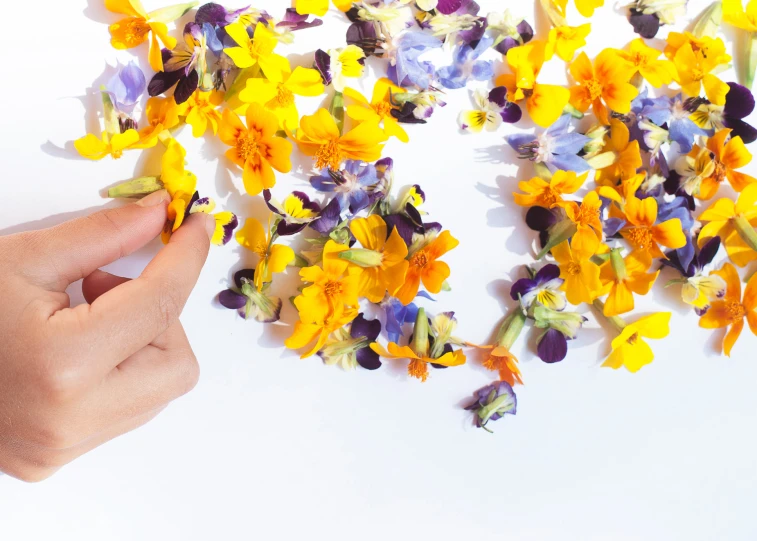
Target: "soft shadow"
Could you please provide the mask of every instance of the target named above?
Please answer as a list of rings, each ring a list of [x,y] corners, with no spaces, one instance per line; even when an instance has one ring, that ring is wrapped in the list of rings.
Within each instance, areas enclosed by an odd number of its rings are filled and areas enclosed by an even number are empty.
[[[111,24],[117,21],[120,15],[113,13],[106,9],[103,0],[87,0],[87,7],[82,12],[85,17],[95,22],[103,24]]]
[[[525,227],[525,221],[526,209],[515,204],[512,198],[512,193],[517,190],[517,184],[514,177],[501,175],[496,178],[496,188],[479,182],[475,188],[488,198],[501,205],[487,210],[487,226],[498,228],[510,228],[513,232],[506,237],[505,246],[509,252],[522,255],[531,254],[534,241],[537,237],[536,233]]]
[[[51,157],[72,160],[85,160],[87,159],[79,155],[74,146],[74,141],[67,141],[62,147],[55,144],[52,141],[48,140],[40,146],[40,150]]]
[[[52,215],[38,220],[22,223],[0,230],[0,236],[9,235],[29,231],[39,230],[49,228],[74,219],[89,215],[100,210],[122,206],[123,203],[115,200],[109,202],[102,206],[92,207],[74,211]]]

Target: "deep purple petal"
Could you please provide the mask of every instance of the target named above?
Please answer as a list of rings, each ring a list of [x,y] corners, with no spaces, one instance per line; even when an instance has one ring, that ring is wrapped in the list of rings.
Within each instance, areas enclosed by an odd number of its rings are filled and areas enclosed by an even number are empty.
[[[381,332],[381,323],[378,319],[368,320],[365,319],[363,314],[361,313],[352,321],[350,335],[353,338],[365,337],[369,342],[375,341]]]
[[[531,26],[526,20],[522,20],[516,27],[516,28],[524,44],[528,42],[533,38],[534,34],[533,28]]]
[[[180,105],[188,100],[198,87],[199,77],[197,70],[192,70],[189,75],[180,79],[177,85],[174,93],[174,97],[177,105]]]
[[[504,109],[499,113],[504,123],[515,123],[519,121],[522,117],[522,111],[519,105],[512,103],[507,103]]]
[[[219,300],[220,304],[229,309],[239,310],[245,307],[247,302],[247,297],[229,289],[228,289],[219,293]]]
[[[734,119],[742,119],[751,114],[755,107],[755,100],[750,90],[744,86],[734,82],[728,82],[729,90],[726,96],[726,100],[723,112],[724,116]]]
[[[379,43],[374,23],[365,21],[360,21],[352,24],[348,27],[346,35],[346,41],[348,45],[355,45],[361,48],[368,57],[375,53]]]
[[[629,16],[629,21],[634,28],[634,32],[647,39],[651,39],[655,37],[660,27],[660,20],[656,14],[652,14],[646,15],[641,12],[631,8]]]
[[[358,364],[363,368],[369,370],[375,370],[381,367],[382,363],[378,354],[368,347],[367,347],[356,350],[356,359]]]
[[[697,262],[699,269],[701,269],[710,264],[719,250],[721,245],[721,238],[717,236],[708,240],[702,247],[697,257]]]
[[[255,269],[243,269],[238,271],[234,275],[234,281],[236,286],[240,289],[243,287],[245,280],[249,283],[254,283],[254,279]]]
[[[519,41],[513,38],[508,36],[497,44],[494,48],[496,51],[504,55],[506,55],[509,50],[522,44]]]
[[[308,225],[316,231],[322,234],[328,234],[341,221],[341,205],[338,197],[334,197],[322,210],[318,219]]]
[[[401,238],[402,238],[406,245],[412,244],[412,238],[415,228],[415,226],[408,216],[404,214],[392,214],[384,217],[387,226],[387,230],[391,233],[392,228],[396,228]]]
[[[744,121],[739,119],[724,118],[724,126],[728,128],[732,129],[731,137],[740,137],[745,144],[750,144],[756,140],[757,140],[757,129]]]
[[[202,5],[197,11],[195,18],[195,22],[200,25],[208,23],[214,26],[225,26],[227,23],[226,16],[227,18],[227,10],[222,6],[213,2]]]
[[[277,233],[281,236],[290,236],[299,233],[307,227],[308,223],[287,223],[284,219],[278,223],[277,228]]]
[[[158,96],[166,92],[175,85],[176,85],[184,73],[180,70],[172,72],[160,72],[154,75],[148,86],[148,94],[152,97]]]
[[[436,10],[443,14],[448,15],[455,13],[459,9],[463,6],[463,0],[439,0],[437,5]]]
[[[523,278],[518,280],[511,286],[510,295],[513,300],[519,300],[519,298],[525,296],[529,292],[536,288],[537,284],[533,279]]]
[[[331,84],[332,78],[330,70],[330,62],[331,62],[329,54],[319,48],[315,53],[314,62],[314,67],[320,74],[325,85]]]
[[[556,223],[557,223],[557,215],[551,210],[543,207],[533,206],[527,211],[525,220],[528,227],[533,230],[542,232],[546,231]]]
[[[560,270],[558,266],[554,264],[547,264],[540,269],[536,274],[534,278],[534,282],[538,285],[544,284],[552,280],[558,279],[560,275]]]
[[[537,346],[537,353],[540,359],[546,363],[553,363],[562,361],[567,356],[567,339],[560,331],[550,328],[542,336]]]

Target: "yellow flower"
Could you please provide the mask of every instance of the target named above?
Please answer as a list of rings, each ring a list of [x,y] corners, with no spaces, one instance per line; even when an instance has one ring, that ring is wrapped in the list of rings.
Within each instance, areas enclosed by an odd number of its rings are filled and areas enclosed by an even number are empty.
[[[673,249],[682,248],[686,243],[686,237],[682,230],[681,219],[673,218],[657,224],[658,205],[656,200],[651,197],[640,199],[631,195],[626,201],[623,210],[628,225],[621,229],[621,234],[645,263],[647,268],[651,265],[652,259],[661,258],[667,258],[661,250],[660,245]]]
[[[320,169],[327,167],[335,171],[339,169],[344,160],[348,159],[374,162],[380,158],[383,147],[382,143],[386,141],[386,135],[376,122],[371,121],[364,122],[343,135],[340,134],[339,129],[332,115],[326,109],[320,109],[313,115],[303,116],[300,121],[300,128],[292,137],[296,142],[300,150],[306,155],[315,157],[315,168]]]
[[[551,28],[549,34],[545,50],[545,59],[548,60],[552,58],[554,54],[566,62],[570,62],[578,49],[586,45],[585,39],[589,34],[592,26],[588,23],[577,27],[565,26],[559,26]]]
[[[91,160],[100,160],[109,154],[114,159],[121,158],[124,150],[134,146],[140,139],[139,133],[133,129],[129,129],[122,133],[111,134],[106,131],[102,132],[102,140],[93,134],[89,134],[75,141],[74,146],[81,156]]]
[[[549,18],[553,25],[558,26],[565,23],[568,0],[542,0],[541,3],[547,12]],[[604,0],[575,0],[575,5],[580,14],[584,17],[591,17],[595,9],[604,5]]]
[[[549,182],[539,177],[534,177],[527,181],[522,181],[517,184],[522,193],[513,193],[515,203],[525,207],[540,206],[546,208],[552,208],[565,202],[562,197],[565,194],[573,194],[583,185],[589,173],[578,175],[572,171],[556,170]]]
[[[722,0],[723,16],[723,21],[735,27],[751,32],[757,32],[757,0],[749,0],[745,10],[742,4],[742,0]]]
[[[450,268],[445,262],[437,260],[444,254],[458,246],[459,242],[449,232],[445,230],[430,242],[410,255],[408,267],[404,282],[394,295],[402,304],[407,305],[411,303],[418,293],[421,281],[428,292],[436,294],[440,292],[444,283],[450,275]]]
[[[375,303],[380,302],[388,291],[393,295],[405,280],[409,264],[407,260],[408,250],[406,245],[396,228],[392,228],[391,234],[387,235],[387,224],[381,216],[371,215],[366,218],[356,218],[350,224],[350,230],[360,244],[362,248],[355,248],[341,252],[338,256],[348,261],[357,267],[354,272],[359,273],[360,280],[359,285],[360,294]]]
[[[293,334],[285,342],[286,347],[293,350],[303,348],[315,341],[315,345],[302,354],[300,358],[307,358],[319,351],[327,341],[330,335],[355,319],[359,313],[357,308],[346,309],[342,306],[337,308],[334,312],[328,314],[324,317],[315,319],[310,317],[310,313],[302,303],[306,302],[303,296],[295,298],[295,305],[300,311],[300,320],[295,323]]]
[[[732,58],[726,54],[725,46],[720,38],[711,38],[707,37],[697,38],[688,33],[683,34],[671,32],[668,38],[668,45],[665,50],[665,54],[673,60],[677,73],[675,80],[680,84],[683,91],[688,95],[698,97],[703,86],[707,97],[713,104],[723,105],[729,89],[728,85],[719,79],[711,72],[723,64],[727,64]]]
[[[630,141],[630,133],[627,127],[622,121],[612,118],[610,122],[610,133],[605,142],[605,152],[600,156],[594,158],[595,163],[605,159],[611,163],[596,170],[595,181],[599,186],[615,186],[620,181],[626,180],[636,175],[637,170],[643,166],[638,140]]]
[[[581,15],[588,18],[592,16],[595,9],[604,5],[604,0],[575,0],[575,4],[577,9]]]
[[[289,71],[289,61],[284,57],[273,52],[278,42],[274,33],[265,26],[262,22],[258,22],[255,28],[253,38],[250,38],[245,26],[238,22],[226,26],[225,31],[238,46],[226,48],[223,51],[233,62],[238,68],[249,68],[257,65],[268,80],[275,82],[282,82],[285,73]]]
[[[631,311],[634,307],[634,301],[633,294],[644,295],[648,293],[658,276],[660,271],[652,273],[647,272],[651,262],[637,252],[633,252],[624,259],[617,248],[610,251],[610,259],[603,264],[600,269],[600,280],[604,289],[601,294],[608,294],[604,307],[604,315],[610,317]]]
[[[234,147],[226,152],[226,156],[232,161],[243,168],[243,183],[248,194],[255,195],[274,186],[276,181],[274,169],[282,173],[288,173],[292,168],[290,157],[292,150],[291,142],[275,135],[278,129],[278,120],[275,115],[265,110],[261,105],[254,103],[249,106],[246,113],[246,127],[237,115],[228,109],[224,111],[218,136],[225,144]]]
[[[623,366],[631,372],[636,372],[644,366],[651,363],[655,357],[648,344],[641,338],[662,339],[670,333],[669,324],[671,313],[665,312],[649,315],[641,318],[636,322],[626,325],[621,332],[611,343],[612,351],[602,366],[618,369]]]
[[[323,94],[324,88],[320,74],[315,70],[298,66],[292,72],[287,61],[287,69],[283,73],[281,81],[274,81],[264,78],[253,77],[246,81],[246,86],[239,94],[239,99],[245,103],[257,103],[263,105],[266,110],[276,114],[281,129],[295,129],[299,120],[299,116],[295,101],[294,95],[314,97]]]
[[[163,71],[163,65],[160,42],[168,49],[173,49],[176,45],[176,39],[168,35],[168,30],[166,24],[179,18],[198,3],[193,2],[171,6],[156,10],[148,14],[142,6],[140,0],[105,0],[105,8],[112,12],[127,15],[127,17],[109,26],[112,46],[117,49],[127,49],[136,47],[144,43],[150,35],[149,63],[156,72]]]
[[[730,263],[725,263],[721,269],[713,272],[724,280],[727,286],[724,299],[714,301],[708,311],[700,318],[699,325],[703,328],[721,328],[731,326],[724,339],[723,346],[724,353],[729,357],[732,348],[744,327],[744,319],[745,317],[753,334],[757,335],[757,278],[757,274],[752,275],[747,284],[743,299],[741,295],[741,281],[737,271]]]
[[[631,101],[638,95],[638,90],[628,82],[633,75],[635,69],[627,63],[618,61],[616,53],[611,49],[605,49],[595,58],[593,67],[586,53],[582,52],[570,65],[570,72],[577,84],[570,89],[570,103],[581,112],[586,112],[591,106],[599,121],[604,124],[609,124],[609,109],[622,114],[629,114]]]
[[[154,146],[159,139],[166,141],[170,140],[170,132],[166,131],[175,127],[180,124],[179,113],[179,109],[173,96],[164,98],[156,97],[149,98],[146,103],[145,112],[149,124],[139,131],[140,139],[139,143],[133,146],[133,148],[150,148]]]
[[[330,239],[326,244],[323,251],[323,268],[316,266],[307,267],[300,270],[300,276],[304,282],[312,284],[302,290],[301,299],[297,305],[301,313],[306,312],[305,320],[312,321],[322,320],[332,313],[344,307],[351,308],[358,307],[359,277],[356,273],[346,274],[349,266],[347,261],[340,258],[338,254],[345,251],[349,248]]]
[[[301,15],[312,14],[320,17],[326,14],[329,4],[329,0],[295,0],[295,6],[297,13]],[[334,0],[333,3],[340,11],[348,11],[352,6],[354,0]]]
[[[590,303],[602,293],[602,284],[600,280],[600,267],[590,259],[595,255],[599,243],[592,249],[586,249],[591,247],[582,247],[578,249],[573,246],[574,242],[570,243],[566,240],[552,249],[551,253],[555,259],[560,269],[560,276],[564,281],[562,288],[566,293],[567,300],[574,305],[578,305],[582,303]]]
[[[563,110],[569,99],[569,93],[567,89],[561,86],[540,84],[536,80],[543,64],[545,53],[545,44],[537,40],[533,40],[525,44],[508,50],[506,57],[509,66],[513,73],[500,75],[496,81],[496,86],[505,86],[508,91],[507,97],[509,101],[516,102],[526,99],[526,107],[534,123],[542,127],[547,127],[553,124],[562,114]]]
[[[191,95],[187,101],[178,106],[178,115],[186,117],[186,122],[192,126],[192,132],[194,137],[203,137],[209,125],[214,135],[217,133],[219,124],[221,120],[221,115],[216,108],[222,104],[224,99],[223,94],[217,91],[208,92],[204,92],[198,89]]]
[[[573,250],[586,251],[595,250],[602,237],[602,225],[600,217],[600,211],[602,203],[596,191],[588,192],[580,204],[571,201],[566,203],[564,208],[568,219],[575,225],[576,231],[573,237],[571,245]]]
[[[255,271],[255,285],[258,291],[262,291],[263,285],[271,281],[273,273],[283,272],[295,259],[294,251],[288,246],[272,243],[276,239],[270,233],[270,226],[267,232],[257,219],[250,218],[245,221],[244,226],[237,232],[236,239],[239,244],[257,254],[259,258]]]
[[[757,259],[755,232],[754,227],[757,223],[757,184],[751,184],[740,193],[735,203],[729,198],[722,198],[716,201],[700,215],[699,220],[703,222],[709,222],[701,229],[698,239],[698,243],[701,248],[707,240],[716,236],[720,237],[730,258],[737,266],[742,267],[751,261]]]
[[[378,80],[374,86],[372,98],[370,102],[360,93],[351,88],[344,88],[344,96],[356,102],[347,106],[346,111],[347,116],[359,122],[368,122],[383,123],[384,131],[387,137],[395,137],[405,143],[409,141],[408,135],[395,118],[391,115],[391,111],[395,108],[392,102],[392,95],[406,92],[403,88],[396,85],[386,77]]]
[[[706,200],[712,198],[716,193],[721,183],[727,179],[735,191],[741,192],[749,185],[757,181],[753,176],[735,170],[747,166],[751,161],[752,156],[739,136],[733,137],[726,141],[732,130],[723,128],[707,139],[705,149],[695,144],[689,154],[683,158],[682,166],[679,171],[678,163],[676,169],[681,175],[686,191],[695,195],[699,198]]]
[[[648,82],[653,86],[658,88],[665,84],[670,84],[676,76],[676,69],[674,64],[669,60],[664,60],[658,59],[662,52],[646,45],[643,39],[639,38],[632,41],[629,46],[629,51],[619,50],[615,50],[619,57],[633,66],[634,70],[634,74],[638,73]]]

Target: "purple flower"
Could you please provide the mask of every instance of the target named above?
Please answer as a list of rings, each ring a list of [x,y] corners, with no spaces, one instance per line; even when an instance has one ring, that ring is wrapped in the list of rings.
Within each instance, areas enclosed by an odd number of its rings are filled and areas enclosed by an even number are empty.
[[[339,364],[345,369],[353,369],[358,365],[369,370],[376,370],[381,366],[380,357],[368,347],[376,340],[381,331],[381,323],[377,320],[366,320],[361,312],[351,323],[349,330],[345,327],[339,328],[331,333],[323,346],[317,353],[326,364]]]
[[[290,31],[296,31],[320,26],[324,23],[321,19],[315,18],[311,21],[308,21],[308,15],[302,15],[298,14],[295,8],[287,8],[283,19],[276,24],[276,28],[284,28]]]
[[[267,323],[274,322],[279,320],[282,303],[281,299],[277,297],[270,297],[266,295],[268,285],[264,286],[262,291],[258,291],[254,284],[254,269],[243,269],[234,274],[235,288],[230,288],[219,293],[219,303],[226,308],[236,310],[242,318],[247,319],[251,317],[260,322]]]
[[[750,90],[747,88],[734,82],[729,82],[729,91],[726,95],[726,101],[719,119],[716,116],[713,120],[716,129],[727,128],[732,128],[731,137],[741,137],[745,144],[749,144],[757,140],[757,129],[746,122],[743,119],[748,117],[753,111],[755,107],[755,100]]]
[[[571,117],[563,114],[553,125],[539,135],[519,134],[505,137],[507,143],[518,152],[519,158],[528,159],[537,163],[544,163],[551,171],[560,170],[582,173],[590,169],[588,163],[577,155],[591,139],[583,134],[568,131]]]
[[[380,356],[369,347],[371,343],[376,341],[381,331],[381,324],[379,320],[375,319],[370,321],[365,319],[361,312],[352,323],[350,330],[350,335],[352,339],[363,339],[362,344],[355,352],[357,363],[362,367],[369,370],[377,370],[381,365]]]
[[[105,85],[105,91],[108,95],[116,111],[126,115],[131,115],[136,105],[139,101],[146,88],[146,80],[142,70],[133,62],[131,62],[120,69]]]
[[[394,297],[387,296],[381,303],[381,307],[384,309],[385,317],[385,328],[389,342],[398,343],[400,338],[404,336],[402,326],[406,323],[411,323],[416,320],[418,308],[416,304],[411,303],[406,306]],[[416,295],[433,301],[434,300],[427,292],[421,291]]]
[[[494,74],[491,61],[477,60],[481,55],[490,48],[493,42],[491,38],[483,37],[474,48],[469,45],[465,45],[458,47],[453,59],[453,65],[443,67],[436,71],[436,75],[443,86],[452,89],[462,88],[471,80],[479,81],[491,79]]]
[[[442,46],[442,41],[435,37],[422,32],[404,32],[394,43],[386,44],[390,62],[388,77],[401,87],[416,87],[422,90],[427,90],[431,85],[435,70],[434,65],[427,61],[420,61],[419,57],[426,52]]]
[[[546,332],[542,334],[538,341],[537,348],[537,354],[543,362],[551,364],[564,360],[567,354],[567,340],[564,334],[554,328],[549,328]]]
[[[321,211],[320,205],[316,201],[311,201],[305,193],[297,191],[293,192],[282,202],[272,198],[270,190],[264,190],[263,194],[267,205],[270,210],[283,218],[277,225],[277,233],[281,236],[293,235],[303,230],[306,226],[319,219]]]
[[[544,333],[539,337],[537,345],[537,353],[543,362],[552,363],[563,361],[567,354],[567,340],[572,340],[576,338],[579,331],[587,320],[584,316],[574,312],[557,311],[543,305],[534,307],[533,314],[535,327],[546,329]]]
[[[659,17],[655,14],[644,14],[642,11],[631,8],[628,19],[634,29],[634,32],[647,39],[651,39],[655,37],[661,25]]]
[[[517,104],[507,100],[507,88],[503,86],[492,88],[488,95],[488,101],[499,108],[499,113],[504,123],[516,123],[522,118],[522,112],[520,108]]]
[[[688,264],[684,264],[679,257],[677,250],[670,251],[666,254],[667,259],[661,259],[661,264],[677,270],[683,277],[690,278],[700,274],[705,267],[710,264],[719,250],[721,245],[720,237],[716,237],[711,238],[704,244],[699,252]]]
[[[667,123],[670,140],[678,143],[681,153],[687,153],[691,150],[695,137],[699,135],[707,135],[706,131],[697,126],[690,118],[702,102],[702,98],[690,98],[684,99],[680,93],[674,97],[663,96],[653,99],[648,99],[641,111],[640,115],[658,126],[663,126]]]
[[[517,397],[512,387],[508,382],[500,381],[479,390],[475,393],[475,401],[464,409],[474,411],[476,416],[475,418],[477,426],[491,432],[486,426],[488,422],[498,420],[508,414],[515,415],[517,410]]]
[[[680,220],[683,232],[686,238],[686,244],[682,247],[677,249],[675,252],[682,265],[688,267],[694,258],[695,253],[693,229],[696,223],[689,207],[689,202],[686,197],[678,196],[670,201],[666,201],[664,197],[664,193],[661,193],[657,199],[658,203],[658,210],[657,223],[661,223],[671,219],[676,218]]]
[[[560,289],[564,281],[560,276],[560,270],[558,266],[553,264],[546,264],[531,278],[521,278],[513,284],[510,291],[511,299],[519,301],[524,311],[528,310],[535,303],[559,311],[564,310],[567,303],[564,293]]]
[[[375,190],[381,181],[377,168],[386,165],[390,170],[393,162],[390,158],[386,158],[374,165],[352,160],[346,161],[344,169],[334,172],[327,168],[323,170],[319,176],[310,177],[310,183],[316,190],[327,193],[334,193],[341,213],[349,209],[350,214],[355,214],[371,205],[375,199]]]

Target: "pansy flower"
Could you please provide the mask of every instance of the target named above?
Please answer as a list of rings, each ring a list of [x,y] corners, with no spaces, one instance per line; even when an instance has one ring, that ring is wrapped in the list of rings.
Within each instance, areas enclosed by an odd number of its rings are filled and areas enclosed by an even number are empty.
[[[476,89],[473,93],[474,102],[477,108],[473,110],[462,111],[459,116],[459,124],[463,130],[479,134],[484,127],[488,131],[495,131],[503,122],[514,123],[521,119],[521,111],[518,105],[507,101],[505,87],[496,87],[492,90]]]
[[[674,24],[678,19],[686,14],[686,10],[687,0],[635,0],[630,6],[629,21],[632,25],[635,32],[645,38],[650,39],[654,38],[659,30],[660,26],[667,24]]]
[[[565,62],[570,62],[575,55],[576,51],[586,45],[585,39],[591,31],[591,26],[589,23],[575,27],[567,26],[568,25],[552,27],[549,32],[545,50],[545,59],[549,61],[555,54]]]
[[[129,49],[139,46],[150,38],[149,62],[154,71],[159,72],[163,70],[163,65],[159,43],[163,43],[168,49],[173,49],[176,44],[176,40],[168,34],[167,24],[181,17],[192,8],[197,5],[197,1],[166,7],[147,13],[142,6],[140,0],[105,0],[105,8],[112,12],[126,15],[127,17],[109,26],[112,46],[117,49]]]
[[[551,208],[564,203],[562,195],[573,194],[579,190],[587,179],[588,172],[578,176],[575,172],[556,170],[549,182],[539,177],[534,177],[527,181],[522,181],[517,184],[522,193],[513,193],[515,203],[521,206],[528,207],[536,206]]]
[[[475,401],[464,409],[475,412],[476,427],[477,426],[489,432],[492,432],[486,425],[490,422],[496,421],[508,414],[515,415],[517,411],[517,397],[511,385],[504,381],[500,381],[479,390],[475,393]]]
[[[574,248],[571,242],[567,240],[553,248],[551,252],[559,268],[559,275],[563,282],[562,287],[565,292],[568,302],[574,305],[578,305],[582,303],[590,303],[602,293],[602,284],[600,280],[600,268],[591,258],[596,254],[596,248],[592,250],[587,247]]]
[[[574,312],[558,311],[544,306],[536,306],[533,311],[534,323],[537,328],[546,329],[537,339],[537,354],[543,362],[550,364],[562,361],[567,355],[568,341],[576,338],[579,331],[587,320],[583,315]]]
[[[299,148],[304,154],[314,157],[316,169],[322,169],[328,166],[331,170],[339,170],[342,163],[348,159],[375,162],[380,158],[382,149],[387,136],[376,122],[364,122],[342,135],[332,115],[326,110],[321,108],[315,114],[303,116],[300,121],[300,128],[292,136]]]
[[[353,79],[362,77],[365,69],[365,54],[363,50],[355,45],[348,45],[343,48],[331,49],[327,51],[317,50],[315,54],[315,62],[314,67],[320,74],[325,85],[333,84],[334,89],[338,92],[342,92],[348,83],[348,79]]]
[[[271,235],[270,228],[267,232],[262,224],[254,218],[250,218],[245,221],[244,226],[236,233],[236,239],[239,244],[256,254],[259,258],[255,270],[255,287],[262,292],[264,284],[270,282],[274,273],[283,272],[295,259],[294,251],[289,246],[274,244],[275,236]]]
[[[358,122],[368,122],[383,123],[383,128],[387,137],[395,137],[405,143],[409,141],[409,137],[397,120],[391,113],[395,108],[392,98],[393,94],[406,92],[403,88],[396,85],[388,78],[381,78],[375,83],[370,103],[360,92],[348,87],[344,89],[344,96],[354,102],[347,106],[345,111],[347,116]]]
[[[638,252],[633,252],[624,258],[619,248],[610,250],[610,258],[601,266],[599,278],[603,288],[602,294],[609,294],[604,304],[604,315],[610,317],[629,312],[635,307],[633,295],[647,295],[659,274],[659,270],[652,273],[647,272],[651,262]]]
[[[565,106],[568,102],[570,94],[563,86],[540,84],[537,79],[545,58],[545,44],[537,39],[524,45],[512,48],[506,54],[507,63],[511,70],[512,74],[503,74],[496,79],[496,86],[505,86],[508,90],[507,99],[512,102],[518,102],[525,99],[527,109],[532,120],[541,127],[548,127],[553,125],[562,114]]]
[[[582,134],[568,131],[571,117],[567,115],[562,115],[548,129],[536,136],[528,134],[517,134],[506,136],[505,141],[518,152],[518,157],[546,165],[552,171],[561,170],[581,173],[589,170],[590,166],[585,160],[577,155],[591,139]]]
[[[503,12],[492,12],[487,15],[487,21],[486,30],[493,39],[493,48],[501,54],[506,55],[510,48],[522,45],[530,41],[533,37],[534,33],[533,29],[529,23],[523,19],[517,19],[507,9]]]
[[[246,192],[250,195],[256,195],[274,186],[276,181],[274,170],[284,173],[291,171],[290,157],[292,150],[292,144],[284,138],[275,136],[279,125],[277,117],[263,108],[260,104],[254,103],[247,108],[245,125],[235,113],[228,109],[224,111],[218,135],[222,142],[231,147],[225,154],[228,159],[243,169],[243,181]]]
[[[586,53],[582,52],[570,65],[570,72],[577,85],[570,87],[570,102],[575,108],[584,113],[591,107],[599,121],[605,124],[609,124],[609,114],[608,109],[621,114],[627,114],[630,110],[631,102],[638,94],[637,88],[628,83],[634,72],[634,68],[626,62],[618,62],[616,53],[609,49],[605,49],[595,58],[593,66]]]
[[[699,220],[706,223],[700,232],[698,239],[699,246],[702,247],[709,238],[720,237],[731,261],[741,268],[757,258],[757,234],[754,229],[757,224],[757,184],[751,184],[740,193],[736,202],[728,198],[722,198],[717,200],[700,215]]]
[[[698,126],[707,130],[720,130],[724,128],[730,128],[732,137],[740,136],[745,144],[749,144],[757,140],[757,129],[743,120],[751,115],[755,106],[755,101],[751,91],[747,88],[734,82],[728,82],[729,90],[726,96],[725,106],[720,106],[707,102],[700,104],[697,110],[691,114],[691,118]]]
[[[409,263],[403,284],[393,295],[404,304],[409,304],[416,296],[421,283],[431,293],[435,294],[440,292],[444,283],[450,275],[449,265],[438,259],[460,243],[446,229],[425,245],[409,253]]]
[[[321,210],[320,205],[316,202],[311,200],[305,193],[298,191],[294,191],[281,202],[273,198],[269,190],[264,190],[263,194],[266,204],[270,210],[282,218],[278,221],[276,230],[279,236],[286,236],[293,235],[300,232],[308,225],[319,218]]]
[[[363,368],[370,370],[378,369],[381,365],[380,356],[369,347],[376,340],[381,331],[381,324],[379,320],[366,320],[361,312],[350,324],[349,329],[342,327],[331,333],[321,348],[317,353],[327,365],[339,364],[345,370],[355,369],[359,365]]]
[[[624,367],[630,372],[634,373],[653,361],[654,353],[643,338],[654,339],[662,339],[670,333],[669,324],[671,312],[662,312],[643,317],[633,323],[625,325],[618,336],[611,342],[612,351],[601,366],[617,369]]]
[[[743,330],[745,317],[752,333],[757,335],[757,274],[753,274],[749,280],[745,289],[743,299],[741,295],[742,291],[741,280],[737,271],[730,263],[725,263],[721,269],[713,272],[724,280],[726,284],[726,291],[723,299],[714,300],[709,310],[698,320],[701,328],[721,328],[731,326],[724,338],[723,345],[723,352],[729,357],[733,346]]]
[[[667,259],[662,261],[663,265],[676,269],[683,277],[679,280],[673,280],[667,284],[682,283],[681,295],[684,302],[693,306],[700,316],[709,309],[711,301],[722,298],[726,290],[726,284],[721,276],[711,273],[706,277],[703,272],[705,267],[711,263],[720,247],[721,241],[719,237],[713,237],[706,241],[699,252],[688,265],[684,266],[680,259],[677,251],[672,251],[667,254]]]
[[[275,114],[282,129],[295,129],[299,120],[299,116],[295,101],[295,95],[313,97],[323,95],[324,89],[320,74],[315,70],[298,66],[292,71],[287,60],[286,69],[282,71],[282,81],[271,80],[261,77],[254,77],[247,79],[245,88],[239,92],[239,100],[245,103],[260,103],[266,110]]]
[[[436,73],[440,83],[446,88],[453,89],[462,88],[470,81],[484,81],[492,78],[494,74],[491,60],[479,60],[480,56],[489,49],[492,44],[491,38],[483,37],[475,46],[465,45],[458,47],[453,56],[453,65],[442,67]]]
[[[234,274],[235,288],[230,288],[223,291],[218,296],[220,304],[226,308],[236,310],[242,318],[247,319],[253,318],[262,323],[271,323],[279,320],[282,303],[281,298],[267,295],[268,284],[265,284],[262,291],[258,291],[254,284],[254,269],[243,269]]]
[[[560,312],[566,307],[566,300],[562,288],[564,281],[560,276],[560,270],[558,266],[553,264],[546,264],[534,274],[532,278],[521,278],[514,283],[510,290],[511,298],[519,302],[523,311],[528,311],[536,303]]]
[[[269,81],[281,82],[290,65],[286,58],[274,52],[276,46],[278,42],[273,32],[262,22],[258,22],[254,30],[252,39],[245,26],[239,22],[226,25],[225,30],[236,46],[223,48],[223,52],[240,68],[250,68],[256,65]]]

